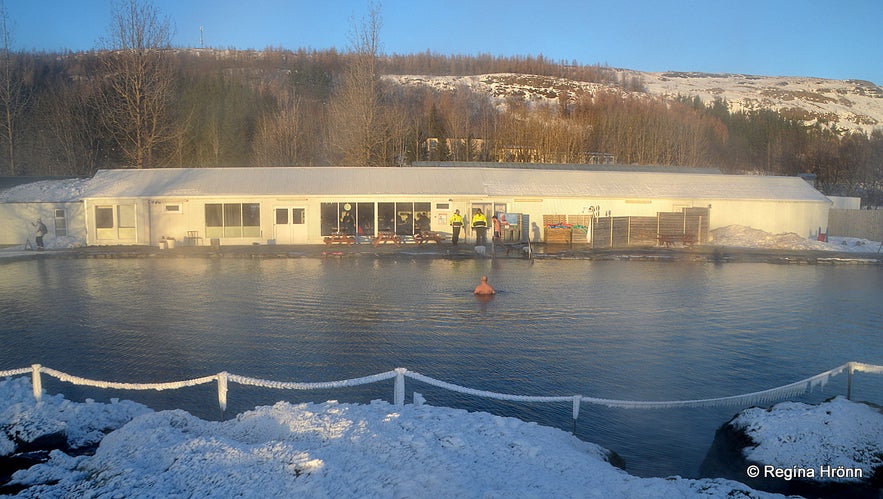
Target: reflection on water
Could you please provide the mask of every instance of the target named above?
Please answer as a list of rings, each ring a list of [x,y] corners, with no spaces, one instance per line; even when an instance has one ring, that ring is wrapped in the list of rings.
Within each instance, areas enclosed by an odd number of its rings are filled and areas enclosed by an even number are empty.
[[[881,302],[883,269],[872,266],[784,266],[780,265],[634,262],[448,260],[395,258],[243,260],[207,259],[43,260],[0,264],[0,338],[3,342],[0,370],[40,363],[75,375],[116,381],[157,382],[198,377],[223,371],[275,380],[315,382],[358,377],[402,367],[443,380],[485,390],[528,395],[579,395],[634,400],[668,400],[718,397],[766,389],[801,379],[852,360],[883,365]],[[642,476],[695,475],[718,426],[728,420],[739,408],[656,410],[621,410],[583,405],[576,435],[621,453],[631,472]],[[513,416],[569,430],[571,406],[495,402],[452,393],[408,380],[407,390],[421,392],[430,403]],[[73,398],[133,398],[157,408],[184,408],[204,418],[218,418],[215,386],[207,385],[171,392],[104,392],[43,380],[47,389]],[[281,399],[296,401],[336,399],[343,401],[392,400],[392,382],[328,392],[279,392],[230,384],[228,412],[236,413]],[[854,395],[881,403],[882,376],[857,376]],[[492,301],[479,301],[471,292],[484,273],[498,292]],[[845,379],[838,379],[805,400],[815,401],[845,392]]]

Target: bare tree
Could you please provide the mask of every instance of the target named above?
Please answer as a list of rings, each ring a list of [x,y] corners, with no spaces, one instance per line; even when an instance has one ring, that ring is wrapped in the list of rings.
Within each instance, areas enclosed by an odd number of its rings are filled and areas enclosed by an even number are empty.
[[[380,31],[382,24],[379,5],[370,4],[368,17],[354,23],[350,35],[351,52],[348,64],[342,76],[331,104],[330,131],[332,149],[339,154],[343,164],[358,166],[384,166],[388,154],[384,149],[390,142],[390,126],[394,123],[383,110],[382,87],[377,68],[380,51]]]
[[[138,168],[156,166],[160,147],[176,139],[177,135],[172,117],[175,77],[172,65],[167,53],[170,46],[172,25],[167,17],[161,17],[157,9],[148,2],[142,3],[138,0],[120,0],[113,4],[111,16],[111,29],[109,47],[103,57],[104,77],[107,87],[100,109],[103,124],[114,138],[126,161]]]
[[[255,166],[290,166],[299,164],[301,158],[302,128],[299,101],[289,89],[278,89],[273,93],[277,94],[278,108],[271,113],[264,115],[258,122],[254,140],[252,157]]]
[[[102,142],[96,122],[96,107],[93,101],[96,97],[95,81],[85,80],[77,83],[69,83],[62,81],[53,81],[45,94],[38,102],[38,107],[42,113],[42,120],[46,125],[48,139],[51,143],[45,148],[53,153],[51,161],[57,163],[61,174],[92,174],[97,169],[102,148]]]
[[[21,58],[15,56],[11,49],[13,36],[4,1],[0,1],[0,42],[2,46],[0,50],[0,106],[2,106],[2,119],[0,119],[0,129],[2,129],[2,136],[6,146],[8,169],[10,175],[16,175],[16,145],[19,133],[19,127],[18,118],[27,106],[30,99],[30,93],[24,81],[24,69],[21,63]]]

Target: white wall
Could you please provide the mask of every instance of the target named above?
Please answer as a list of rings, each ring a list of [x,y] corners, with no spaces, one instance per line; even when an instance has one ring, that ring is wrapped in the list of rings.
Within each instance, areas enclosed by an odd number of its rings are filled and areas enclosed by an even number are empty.
[[[827,197],[834,203],[830,208],[837,209],[861,209],[861,197],[852,197],[830,196]]]
[[[67,228],[67,235],[63,242],[65,246],[86,244],[86,235],[83,214],[83,204],[79,202],[70,203],[0,203],[0,245],[24,245],[28,239],[34,245],[35,239],[35,228],[32,224],[40,217],[46,225],[49,232],[44,238],[44,244],[51,249],[56,241],[55,209],[64,209]]]

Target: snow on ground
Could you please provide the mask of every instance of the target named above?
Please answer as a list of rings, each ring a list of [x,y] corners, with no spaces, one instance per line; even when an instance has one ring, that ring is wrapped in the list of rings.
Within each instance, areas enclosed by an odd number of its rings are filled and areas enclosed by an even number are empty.
[[[707,105],[718,99],[726,102],[731,112],[771,109],[811,126],[818,123],[831,124],[842,130],[859,131],[868,135],[883,124],[883,89],[870,82],[854,80],[835,80],[807,77],[785,76],[762,76],[738,74],[717,74],[690,72],[646,72],[624,69],[606,68],[614,82],[635,81],[640,82],[641,90],[629,91],[614,83],[594,83],[571,80],[566,78],[513,73],[488,74],[464,76],[391,75],[384,77],[405,86],[422,86],[449,92],[461,87],[489,95],[498,106],[504,106],[509,97],[518,97],[529,102],[558,105],[560,97],[603,92],[615,92],[635,98],[659,97],[670,101],[688,97],[698,97]]]
[[[29,486],[17,495],[23,497],[413,497],[673,497],[772,496],[739,483],[722,479],[636,478],[606,462],[604,449],[557,429],[484,413],[424,405],[395,406],[378,400],[370,404],[310,403],[296,405],[285,402],[257,408],[224,422],[205,421],[179,410],[155,412],[130,402],[76,404],[57,396],[44,396],[41,404],[34,403],[28,377],[0,380],[0,426],[6,433],[35,434],[42,428],[68,429],[76,442],[94,441],[96,434],[111,429],[94,454],[73,457],[54,450],[47,462],[16,473],[11,483]],[[0,446],[0,454],[9,453],[9,443]]]
[[[853,403],[842,397],[837,397],[821,405],[812,405],[795,402],[785,402],[777,404],[771,409],[751,408],[740,413],[732,422],[734,426],[742,428],[759,445],[748,450],[745,457],[750,461],[767,464],[783,469],[793,467],[818,470],[824,467],[851,469],[862,469],[864,477],[868,477],[874,468],[883,465],[883,412],[864,404]]]
[[[788,233],[774,234],[749,227],[738,225],[725,226],[711,231],[711,239],[708,244],[716,246],[729,247],[785,250],[806,251],[833,251],[863,253],[877,253],[881,243],[858,238],[842,237],[832,237],[826,242],[806,238],[794,233]]]

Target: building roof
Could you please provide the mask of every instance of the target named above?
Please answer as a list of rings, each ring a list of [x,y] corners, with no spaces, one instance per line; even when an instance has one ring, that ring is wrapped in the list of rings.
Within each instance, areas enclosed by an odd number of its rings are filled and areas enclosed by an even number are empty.
[[[145,170],[102,170],[96,174],[82,194],[83,198],[277,196],[362,196],[367,195],[412,196],[573,197],[641,199],[731,199],[769,200],[831,203],[828,199],[799,177],[744,176],[716,174],[514,169],[462,167],[380,168],[356,167],[281,167],[269,168],[232,168],[153,169]]]
[[[0,203],[66,203],[79,202],[82,197],[83,190],[90,180],[77,177],[0,177]]]

